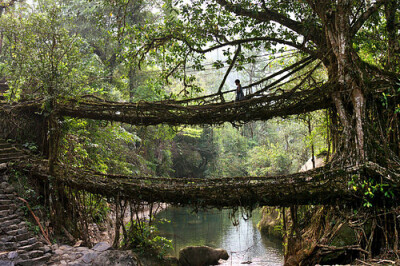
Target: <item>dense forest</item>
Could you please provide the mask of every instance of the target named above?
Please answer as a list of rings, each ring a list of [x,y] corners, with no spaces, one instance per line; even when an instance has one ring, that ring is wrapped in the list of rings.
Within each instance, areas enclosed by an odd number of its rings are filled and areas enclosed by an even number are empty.
[[[24,1],[11,0],[0,3],[0,78],[2,138],[18,141],[34,155],[48,159],[49,176],[56,175],[59,168],[87,169],[106,176],[212,179],[222,177],[248,177],[288,176],[298,172],[307,161],[315,168],[318,160],[323,161],[327,169],[342,169],[343,181],[356,200],[352,202],[337,201],[328,206],[319,205],[287,206],[282,199],[282,208],[263,208],[264,220],[277,214],[274,224],[285,242],[285,262],[289,265],[305,265],[319,263],[348,263],[364,260],[386,259],[393,263],[399,254],[398,192],[400,159],[399,133],[400,51],[400,2],[396,0],[279,1],[217,0],[149,0],[54,0]],[[37,180],[24,172],[23,167],[15,165],[14,182],[20,186],[20,191],[54,230],[49,234],[53,239],[82,239],[88,245],[92,244],[89,223],[105,224],[113,212],[114,247],[127,248],[164,255],[169,241],[156,235],[152,222],[135,220],[132,215],[128,224],[119,216],[127,210],[138,213],[143,206],[152,209],[154,204],[107,197],[68,186],[58,179]],[[233,111],[240,104],[243,111],[233,117],[221,112],[218,122],[204,111],[203,120],[185,120],[185,111],[173,113],[162,107],[174,104],[184,108],[199,107],[199,118],[203,106],[229,106]],[[110,114],[101,113],[101,105],[120,103],[133,107],[141,122],[123,123],[118,117],[126,108]],[[41,131],[31,132],[18,122],[18,116],[9,114],[12,106],[20,106],[28,114],[40,117]],[[158,122],[146,122],[139,108],[149,102],[155,103],[161,109]],[[333,243],[342,227],[351,227],[357,238],[352,242],[338,248]],[[240,79],[246,98],[242,101],[234,101],[236,94],[235,79]],[[19,124],[20,131],[40,137],[13,136],[10,124]],[[94,103],[99,112],[85,110],[85,102]],[[261,115],[262,111],[271,107],[271,114]],[[359,167],[355,174],[348,167]]]

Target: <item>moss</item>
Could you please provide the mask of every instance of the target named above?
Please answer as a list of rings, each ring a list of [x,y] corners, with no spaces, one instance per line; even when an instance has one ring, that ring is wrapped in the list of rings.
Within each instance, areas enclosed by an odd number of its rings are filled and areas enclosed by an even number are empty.
[[[261,233],[274,238],[282,239],[282,224],[280,211],[276,208],[270,207],[263,207],[262,212],[262,217],[260,221],[257,226],[261,232]]]
[[[356,243],[357,241],[357,239],[354,231],[348,224],[344,224],[339,230],[333,239],[332,239],[330,244],[333,246],[339,247],[352,245]]]

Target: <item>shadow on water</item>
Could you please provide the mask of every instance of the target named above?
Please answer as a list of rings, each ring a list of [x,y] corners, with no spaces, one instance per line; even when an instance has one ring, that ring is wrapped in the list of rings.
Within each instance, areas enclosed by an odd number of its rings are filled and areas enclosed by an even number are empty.
[[[233,225],[229,210],[216,210],[200,211],[196,213],[192,213],[192,209],[180,207],[169,207],[156,215],[156,219],[167,219],[170,223],[159,224],[158,227],[162,235],[172,240],[174,249],[170,255],[178,256],[179,250],[184,247],[198,245],[205,245],[217,248],[222,248],[227,250],[230,256],[229,260],[224,263],[221,259],[222,265],[239,265],[243,262],[247,262],[251,265],[283,265],[283,254],[282,243],[280,240],[272,239],[262,235],[259,231],[256,226],[261,217],[258,210],[253,211],[253,215],[247,220],[243,219],[240,213],[235,214],[235,220],[238,221],[238,225]]]

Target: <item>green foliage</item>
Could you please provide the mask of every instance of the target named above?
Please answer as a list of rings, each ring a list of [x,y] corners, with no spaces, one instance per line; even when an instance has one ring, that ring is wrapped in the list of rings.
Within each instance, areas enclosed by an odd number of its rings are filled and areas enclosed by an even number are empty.
[[[104,124],[98,121],[70,119],[64,121],[64,129],[66,133],[66,137],[63,141],[62,146],[63,153],[61,155],[63,160],[70,165],[76,167],[90,166],[91,168],[104,173],[119,173],[132,174],[135,170],[135,166],[126,161],[130,147],[134,146],[136,141],[140,140],[138,136],[129,132],[119,124]]]
[[[393,188],[390,184],[382,182],[382,180],[378,181],[372,177],[365,179],[361,180],[359,175],[354,175],[351,181],[348,182],[349,187],[356,192],[360,194],[363,200],[363,206],[369,208],[373,206],[375,201],[380,199],[383,197],[389,200],[394,199],[394,195]]]
[[[172,240],[160,236],[157,227],[146,222],[142,221],[134,221],[133,223],[129,223],[125,226],[128,233],[127,237],[124,241],[124,245],[131,248],[137,252],[144,254],[149,253],[156,254],[158,258],[161,258],[168,253],[168,251],[172,249]],[[164,220],[159,222],[165,222]]]
[[[24,146],[22,147],[29,149],[30,151],[35,153],[38,152],[38,147],[36,143],[31,142],[27,142],[21,145]]]
[[[38,235],[40,233],[40,229],[38,225],[33,223],[29,221],[27,221],[25,222],[28,228],[28,230],[32,232],[36,235]]]
[[[213,142],[213,129],[209,128],[203,128],[205,129],[187,127],[180,130],[176,135],[173,141],[171,148],[173,163],[174,177],[205,177],[209,172],[210,168],[214,161],[216,153],[216,148]]]
[[[218,128],[214,130],[214,141],[217,148],[217,155],[213,170],[209,175],[220,176],[247,176],[247,173],[245,165],[245,160],[250,143],[249,139],[241,135],[238,130],[229,125],[226,125],[222,128]]]
[[[49,97],[73,95],[86,84],[87,78],[85,72],[86,66],[82,60],[83,54],[81,53],[82,45],[82,39],[78,36],[69,34],[64,25],[70,22],[63,17],[61,8],[55,3],[48,1],[44,1],[39,3],[34,13],[30,13],[23,7],[17,12],[11,12],[1,17],[0,22],[6,42],[6,48],[4,60],[5,64],[4,72],[9,78],[8,82],[11,88],[9,95],[10,99],[29,98],[40,96]]]
[[[271,120],[266,123],[264,122],[251,123],[238,130],[228,125],[226,125],[214,131],[214,143],[217,155],[212,167],[210,175],[219,176],[240,176],[247,175],[262,176],[293,173],[299,170],[301,165],[305,163],[311,155],[311,144],[313,144],[316,152],[326,149],[326,124],[323,123],[324,117],[322,114],[317,112],[310,117],[313,127],[310,135],[308,127],[302,120],[290,119],[280,120],[282,119]]]
[[[87,198],[86,199],[85,205],[91,212],[92,213],[88,213],[94,223],[102,223],[106,222],[107,216],[110,210],[110,209],[105,199],[97,199],[89,197]]]
[[[291,166],[292,162],[292,156],[286,152],[278,145],[272,144],[268,146],[264,145],[262,146],[257,146],[252,149],[248,152],[249,155],[247,159],[247,167],[249,175],[254,176],[266,176],[280,174],[286,174],[290,172],[292,168]]]

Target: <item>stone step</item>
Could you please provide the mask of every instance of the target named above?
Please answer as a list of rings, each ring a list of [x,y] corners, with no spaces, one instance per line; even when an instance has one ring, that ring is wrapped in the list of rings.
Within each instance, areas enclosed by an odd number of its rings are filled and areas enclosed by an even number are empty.
[[[1,195],[0,193],[0,199],[2,200],[13,199],[14,197],[14,195],[12,194],[6,194],[2,193]]]
[[[18,247],[18,252],[23,251],[33,251],[33,250],[42,252],[43,255],[44,252],[39,248],[43,247],[43,244],[40,242],[36,242],[32,243],[33,244]]]
[[[16,190],[6,182],[2,182],[0,185],[0,194],[10,194],[14,192]]]
[[[14,152],[10,153],[2,154],[0,152],[0,160],[13,159],[23,157],[25,157],[25,154],[20,152]],[[5,163],[7,162],[3,162],[1,163]]]
[[[15,236],[1,236],[0,241],[1,242],[15,242],[16,239]]]
[[[0,149],[5,149],[14,147],[12,145],[12,144],[5,142],[0,142]]]
[[[15,153],[19,153],[22,152],[13,147],[8,147],[10,148],[0,148],[0,154],[2,155]]]
[[[15,150],[8,152],[4,152],[6,153],[1,152],[1,149],[0,152],[0,159],[9,158],[13,157],[22,156],[26,154],[22,152],[21,151]]]
[[[0,244],[0,250],[5,250],[9,251],[16,250],[18,245],[17,244],[16,242],[3,242],[1,243]]]
[[[28,232],[26,228],[21,228],[19,229],[14,230],[10,231],[7,231],[6,234],[9,235],[13,235],[15,236],[22,235]]]
[[[5,158],[0,159],[0,163],[6,163],[12,161],[21,160],[26,158],[28,156],[22,155],[24,156],[17,156]]]
[[[15,238],[16,241],[21,241],[26,240],[32,237],[31,233],[27,232],[27,233],[16,235]]]
[[[19,244],[21,247],[31,245],[37,242],[38,240],[34,237],[30,237],[32,238],[28,238],[27,240],[20,241]]]
[[[0,210],[8,210],[6,209],[10,210],[14,210],[18,207],[17,206],[16,204],[12,204],[8,205],[0,205]]]
[[[12,214],[10,210],[6,209],[8,210],[1,210],[0,213],[0,218],[2,218],[8,216],[10,214]]]
[[[16,154],[26,154],[22,151],[18,150],[15,148],[8,148],[6,149],[0,149],[0,156],[8,156]]]
[[[14,219],[6,221],[0,223],[0,228],[6,228],[10,230],[13,230],[18,229],[18,225],[21,221],[21,220],[17,218],[15,219]],[[17,228],[11,229],[12,227],[10,226],[14,226]]]
[[[25,252],[20,252],[20,250],[18,250],[19,254],[20,254],[20,258],[26,260],[35,258],[40,257],[44,255],[44,252],[41,250],[34,250],[27,252],[23,253]]]
[[[0,205],[10,205],[13,201],[9,199],[0,199]]]
[[[23,215],[23,212],[21,210],[14,206],[16,208],[9,208],[8,211],[8,215],[16,214],[19,215]],[[1,215],[0,218],[2,217]]]
[[[29,266],[44,265],[48,261],[51,256],[51,254],[49,253],[47,253],[42,256],[33,258],[33,259],[22,260],[18,260],[15,265],[22,266]]]
[[[18,147],[15,146],[9,143],[0,143],[0,150],[6,150],[11,149],[18,150]]]
[[[25,227],[27,227],[27,225],[25,221],[21,221],[18,225],[20,228]]]
[[[7,232],[11,232],[19,229],[21,228],[16,224],[10,224],[12,225],[4,226],[0,225],[0,227],[3,231]]]
[[[11,214],[11,215],[1,218],[0,219],[0,223],[10,220],[14,219],[19,218],[19,215],[15,214]]]

